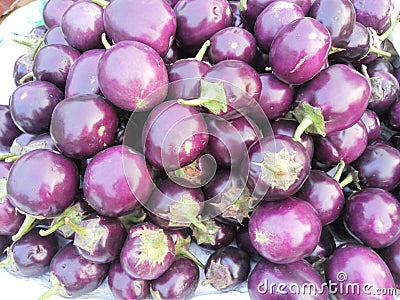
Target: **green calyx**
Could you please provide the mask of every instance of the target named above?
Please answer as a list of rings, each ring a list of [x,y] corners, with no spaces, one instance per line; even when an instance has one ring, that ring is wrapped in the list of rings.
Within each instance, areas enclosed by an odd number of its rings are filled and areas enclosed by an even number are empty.
[[[7,197],[7,179],[3,178],[0,178],[0,204],[4,203]]]
[[[240,0],[238,8],[240,12],[246,11],[247,9],[247,0]]]
[[[204,265],[194,254],[189,251],[189,249],[191,242],[191,238],[189,235],[188,237],[184,239],[184,238],[178,235],[177,242],[176,240],[175,247],[175,252],[176,256],[180,255],[189,259],[196,263],[200,268],[204,269],[205,267]]]
[[[293,119],[297,120],[300,124],[298,126],[296,130],[293,138],[296,142],[301,140],[301,136],[304,132],[313,134],[317,134],[322,136],[326,136],[325,127],[325,121],[322,112],[321,108],[313,107],[308,103],[304,101],[300,101],[297,107],[286,115],[286,118]]]
[[[228,111],[227,98],[224,87],[223,81],[211,82],[203,79],[199,82],[201,83],[201,94],[199,98],[190,100],[179,99],[177,102],[180,104],[188,106],[202,106],[208,109],[212,114],[219,115]]]
[[[224,289],[228,287],[232,284],[232,276],[228,266],[226,266],[222,264],[220,259],[217,261],[211,261],[210,266],[205,274],[206,278],[202,283],[202,285],[212,284],[211,285],[218,290],[220,290]]]
[[[208,244],[215,245],[216,241],[216,234],[218,231],[218,227],[212,219],[208,219],[210,220],[203,220],[202,223],[205,226],[206,230],[200,230],[199,228],[195,227],[192,228],[193,232],[193,236],[195,237],[197,244]]]
[[[45,300],[52,296],[59,295],[60,295],[66,298],[70,298],[72,296],[70,295],[69,295],[64,286],[56,276],[52,273],[50,273],[50,280],[52,287],[49,289],[37,299],[40,300]]]

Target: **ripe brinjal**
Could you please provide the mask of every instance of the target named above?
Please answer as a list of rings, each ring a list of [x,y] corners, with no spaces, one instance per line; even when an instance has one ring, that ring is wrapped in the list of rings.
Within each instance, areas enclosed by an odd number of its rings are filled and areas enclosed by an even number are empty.
[[[15,138],[17,138],[21,133],[21,132],[14,123],[12,119],[8,105],[0,105],[0,151],[4,152],[8,152],[11,145]]]
[[[128,275],[135,278],[139,278],[147,280],[153,280],[161,276],[173,264],[175,257],[175,250],[174,243],[171,237],[164,233],[163,229],[151,223],[142,223],[131,227],[128,236],[122,249],[120,255],[121,266]]]
[[[391,22],[391,18],[393,7],[392,1],[388,0],[382,1],[378,7],[375,1],[371,0],[351,0],[354,7],[356,13],[356,17],[357,21],[361,23],[366,27],[371,27],[380,34],[389,28]]]
[[[381,129],[380,120],[378,116],[374,111],[367,109],[366,110],[361,118],[361,120],[364,124],[366,127],[368,139],[368,145],[369,145],[380,137],[381,131]],[[389,113],[389,121],[390,119],[390,111]],[[393,107],[390,109],[393,109],[394,105]]]
[[[394,279],[396,285],[396,289],[400,287],[400,261],[399,257],[400,245],[400,240],[399,238],[396,242],[389,246],[382,249],[377,249],[378,253],[385,262],[387,265]]]
[[[320,218],[312,205],[305,201],[294,197],[290,197],[280,201],[266,202],[261,202],[256,208],[250,218],[249,227],[250,240],[260,255],[272,262],[280,264],[285,264],[297,261],[310,255],[318,244],[320,238],[322,227]]]
[[[15,85],[18,86],[22,84],[33,80],[33,76],[32,78],[27,78],[31,76],[26,74],[33,72],[32,71],[33,61],[30,54],[23,54],[15,61],[13,71],[13,76]],[[24,78],[24,79],[22,83],[21,79]],[[27,75],[28,77],[24,76]]]
[[[258,260],[260,256],[259,255],[257,251],[252,244],[250,238],[248,228],[248,226],[240,226],[236,233],[236,243],[238,247],[239,248],[247,252],[252,260]]]
[[[44,44],[47,45],[59,44],[67,46],[70,46],[64,37],[61,28],[61,26],[57,25],[52,27],[47,31],[47,32],[44,38]]]
[[[60,25],[62,16],[67,9],[74,3],[77,1],[75,0],[49,0],[45,5],[43,9],[43,19],[46,26],[49,30],[52,26]]]

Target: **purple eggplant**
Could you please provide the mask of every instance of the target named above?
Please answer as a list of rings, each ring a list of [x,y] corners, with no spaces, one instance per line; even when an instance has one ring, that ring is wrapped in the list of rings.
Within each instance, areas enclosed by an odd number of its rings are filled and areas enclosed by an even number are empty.
[[[10,98],[10,112],[14,122],[22,131],[33,134],[39,134],[48,132],[53,111],[55,107],[60,101],[64,99],[64,93],[55,85],[46,81],[35,80],[37,81],[29,82],[20,86],[14,91]]]
[[[70,69],[66,80],[65,91],[65,97],[68,98],[79,95],[88,94],[101,94],[97,78],[97,69],[99,61],[105,50],[101,49],[94,49],[85,52],[77,59]]]
[[[400,182],[400,152],[393,147],[382,144],[375,144],[368,146],[360,158],[351,164],[358,172],[361,186],[364,187],[380,188],[389,191],[395,188]]]
[[[83,185],[86,201],[101,215],[112,217],[122,216],[131,212],[139,207],[141,203],[145,203],[150,195],[153,188],[152,173],[143,156],[128,146],[119,145],[111,147],[97,154],[90,162],[85,172]]]
[[[104,97],[97,95],[87,94],[72,97],[64,100],[57,105],[54,110],[52,115],[50,127],[50,134],[58,149],[65,155],[74,158],[89,158],[107,147],[112,145],[115,137],[118,123],[118,118],[114,108]],[[79,118],[79,122],[73,121]]]
[[[173,264],[175,256],[175,250],[174,243],[171,237],[165,234],[163,230],[154,224],[148,223],[144,223],[131,227],[131,228],[121,252],[120,257],[121,266],[128,275],[135,278],[139,278],[147,280],[152,280],[161,276]]]
[[[65,39],[60,25],[58,25],[50,28],[47,32],[44,38],[44,44],[47,45],[62,44],[60,45],[70,46],[66,40]]]
[[[134,299],[145,299],[149,295],[150,287],[150,281],[142,279],[133,278],[128,275],[123,269],[118,259],[116,259],[112,264],[108,273],[108,285],[113,295],[117,300]]]
[[[38,80],[48,81],[56,85],[61,89],[64,89],[67,76],[70,68],[80,55],[79,51],[71,47],[63,45],[56,44],[45,46],[39,49],[35,57],[32,70],[35,78]]]
[[[60,24],[65,40],[74,48],[82,52],[87,50],[100,48],[102,47],[101,36],[104,32],[103,19],[103,8],[91,1],[87,0],[88,1],[78,1],[71,5],[64,13]]]
[[[75,246],[71,242],[59,250],[53,259],[50,265],[50,281],[52,285],[50,289],[42,295],[39,299],[44,300],[54,295],[58,294],[64,297],[70,297],[77,298],[95,290],[100,286],[107,276],[109,268],[109,264],[100,264],[91,262],[80,256]]]
[[[165,1],[157,0],[142,0],[138,1],[128,0],[115,0],[107,2],[104,12],[104,29],[108,36],[116,43],[127,40],[140,42],[145,44],[152,48],[162,57],[166,55],[174,40],[177,22],[175,18],[173,10]],[[97,3],[101,3],[105,1],[94,1]]]
[[[349,40],[354,28],[356,20],[356,13],[353,5],[350,0],[318,0],[313,3],[309,12],[309,16],[314,18],[326,26],[330,33],[332,40],[332,45],[336,47],[346,44]]]
[[[144,205],[146,208],[153,223],[165,229],[181,229],[192,225],[196,227],[200,225],[200,229],[205,230],[206,229],[199,220],[204,206],[204,195],[200,188],[189,188],[181,186],[168,179],[166,179],[159,184],[154,190],[149,199]]]
[[[307,151],[301,143],[295,141],[290,137],[282,135],[277,135],[273,136],[268,136],[261,139],[250,147],[249,152],[249,160],[244,160],[242,166],[242,170],[249,170],[248,180],[247,184],[252,192],[252,196],[267,201],[271,201],[283,199],[292,195],[300,189],[310,172],[310,160]]]
[[[192,107],[181,105],[172,99],[171,101],[164,102],[152,110],[144,126],[142,140],[143,147],[146,158],[152,165],[159,169],[163,169],[167,171],[177,170],[194,161],[204,150],[208,142],[209,137],[206,123],[201,113]]]
[[[378,32],[378,35],[388,29],[391,23],[391,13],[393,9],[393,5],[391,0],[383,0],[377,8],[376,2],[372,0],[351,0],[354,7],[356,13],[356,17],[357,21],[361,23],[367,27],[371,27]]]
[[[331,44],[331,39],[330,34],[327,28],[316,20],[309,17],[303,17],[295,20],[283,27],[275,37],[272,42],[269,54],[269,62],[275,76],[286,83],[297,85],[302,84],[311,79],[320,72],[326,61]]]
[[[400,101],[396,101],[390,108],[388,114],[389,123],[391,127],[397,130],[399,130],[400,128]]]
[[[250,238],[249,231],[247,226],[240,226],[237,231],[236,234],[236,243],[238,247],[239,248],[245,251],[249,255],[252,260],[257,259],[258,261],[259,256],[258,252],[252,244]]]
[[[378,299],[394,299],[395,291],[395,284],[392,276],[387,266],[381,258],[372,250],[366,246],[353,244],[345,244],[336,249],[328,261],[325,272],[326,278],[335,288],[333,292],[338,300],[373,299],[377,299],[376,293],[384,289],[389,292],[385,295],[380,295]],[[349,292],[350,285],[355,292]],[[340,286],[344,287],[341,290]]]
[[[62,16],[67,9],[73,4],[77,1],[75,0],[51,0],[46,3],[46,4],[43,9],[43,19],[45,24],[48,29],[61,23]]]
[[[174,63],[185,56],[185,54],[182,49],[178,48],[180,47],[174,42],[170,48],[169,48],[167,53],[163,58],[164,63],[167,65],[173,64]]]
[[[284,1],[274,1],[263,10],[258,16],[254,25],[254,35],[261,50],[266,53],[269,53],[273,39],[277,35],[278,31],[291,22],[297,19],[304,17],[304,13],[302,9],[297,4]]]
[[[251,32],[251,27],[248,25],[239,9],[240,5],[240,2],[236,0],[231,0],[233,1],[229,1],[230,9],[231,7],[232,19],[232,26],[235,27],[242,28]]]
[[[194,294],[197,288],[199,281],[199,267],[192,261],[183,257],[178,257],[168,269],[168,270],[159,277],[151,281],[150,292],[154,299],[190,299]]]
[[[338,247],[345,244],[362,244],[361,240],[356,239],[354,235],[350,234],[349,230],[346,227],[343,217],[340,217],[333,222],[328,225],[328,228],[333,237],[335,241],[336,247]]]
[[[12,241],[10,236],[8,235],[0,235],[0,265],[5,256],[5,251],[7,247],[9,247]]]
[[[378,253],[387,265],[394,279],[396,285],[396,289],[400,287],[400,259],[399,255],[400,251],[400,239],[399,239],[391,245],[382,249],[377,249]]]
[[[9,106],[7,105],[0,105],[0,151],[4,152],[8,152],[9,149],[11,145],[15,138],[16,138],[22,133],[14,123],[11,116]]]
[[[237,60],[225,60],[218,63],[205,73],[201,82],[201,91],[200,98],[191,100],[186,100],[180,99],[178,103],[190,106],[203,106],[211,113],[227,119],[233,119],[244,115],[253,110],[257,106],[257,102],[260,96],[261,90],[261,81],[256,71],[249,65],[243,61]]]
[[[217,250],[209,256],[205,268],[205,274],[206,280],[202,282],[203,285],[210,284],[219,291],[227,291],[232,290],[239,284],[247,280],[250,270],[250,258],[246,252],[238,248],[232,246],[228,246]]]
[[[34,222],[35,218],[47,218],[56,216],[60,214],[68,207],[72,204],[78,185],[78,174],[76,165],[70,160],[60,154],[50,150],[42,149],[37,149],[29,152],[21,156],[13,165],[8,176],[7,187],[7,192],[10,202],[23,213],[27,214],[24,223],[17,234],[13,236],[14,241],[20,238],[30,226]],[[41,177],[36,175],[41,173]]]
[[[313,264],[315,263],[317,264],[325,262],[333,252],[336,248],[335,241],[333,237],[328,228],[328,227],[324,226],[322,229],[321,236],[317,246],[314,250],[312,254],[305,258],[308,262]]]
[[[392,245],[400,236],[400,206],[396,198],[388,192],[377,188],[367,188],[350,196],[347,201],[344,212],[344,219],[349,230],[367,245],[373,248],[382,248]]]
[[[207,231],[201,230],[197,227],[193,227],[193,237],[197,245],[207,249],[211,249],[216,250],[229,245],[234,239],[236,231],[236,227],[226,223],[221,222],[215,219],[211,218],[212,219],[203,220],[202,223],[206,228]]]
[[[384,71],[394,74],[394,68],[390,61],[386,59],[382,58],[378,58],[376,59],[367,65],[368,74],[369,73],[373,73],[377,71]]]
[[[314,137],[315,157],[320,162],[333,165],[338,163],[342,160],[346,163],[350,163],[354,161],[362,155],[366,147],[367,147],[368,139],[366,127],[361,120],[349,127],[349,128],[332,133],[328,136],[322,137],[318,136]]]
[[[27,54],[23,54],[15,61],[13,71],[13,76],[15,85],[18,86],[22,84],[33,80],[33,77],[31,78],[26,77],[27,74],[32,72],[33,62],[31,55]]]
[[[176,37],[181,47],[190,52],[196,52],[206,40],[207,40],[215,33],[222,29],[230,26],[232,22],[231,9],[228,0],[181,0],[175,5],[174,10],[177,24]]]
[[[256,300],[276,300],[285,299],[292,300],[303,299],[328,300],[328,290],[326,284],[316,270],[305,260],[300,260],[287,264],[278,264],[261,259],[252,271],[249,277],[248,283],[248,287],[250,298]]]
[[[134,41],[120,41],[105,51],[99,62],[97,76],[100,89],[104,96],[112,102],[116,106],[126,110],[135,111],[144,111],[149,110],[164,100],[167,94],[168,88],[168,76],[166,68],[162,59],[157,52],[148,46],[142,43]],[[118,3],[118,0],[111,3]]]
[[[39,235],[40,227],[35,227],[19,240],[13,243],[7,251],[7,258],[0,263],[0,267],[6,267],[9,272],[13,274],[25,277],[33,277],[41,275],[48,271],[48,268],[54,256],[58,250],[58,242],[57,238],[54,234],[44,237]]]
[[[217,172],[213,178],[203,189],[206,199],[205,207],[204,210],[207,215],[216,216],[220,220],[235,224],[242,224],[246,222],[257,203],[256,199],[250,195],[250,193],[243,180],[238,176],[236,172],[232,172],[222,169],[217,171]]]
[[[255,39],[252,34],[248,31],[244,29],[235,27],[229,27],[221,30],[215,33],[210,39],[211,45],[208,51],[208,57],[211,63],[215,64],[223,60],[227,60],[232,59],[237,60],[241,60],[249,64],[253,62],[256,54],[257,44]]]
[[[294,137],[297,141],[304,131],[314,134],[318,134],[324,136],[334,132],[348,128],[358,122],[367,107],[371,92],[371,88],[368,80],[355,70],[343,64],[335,64],[320,72],[314,79],[301,86],[296,95],[295,108],[292,114],[296,120],[300,122],[299,128],[296,132]]]
[[[319,215],[310,203],[294,197],[290,197],[280,201],[268,202],[261,202],[250,217],[249,228],[250,239],[254,247],[256,248],[260,255],[272,262],[280,264],[285,264],[293,262],[309,256],[316,247],[320,238],[322,227]]]
[[[366,110],[361,118],[361,120],[364,124],[366,128],[367,132],[368,140],[368,145],[375,141],[377,139],[378,139],[381,133],[380,119],[374,111],[367,109]]]
[[[297,197],[310,203],[314,207],[318,214],[323,225],[328,224],[339,218],[343,210],[345,202],[345,198],[340,184],[334,179],[321,170],[311,170],[310,175],[296,195]]]

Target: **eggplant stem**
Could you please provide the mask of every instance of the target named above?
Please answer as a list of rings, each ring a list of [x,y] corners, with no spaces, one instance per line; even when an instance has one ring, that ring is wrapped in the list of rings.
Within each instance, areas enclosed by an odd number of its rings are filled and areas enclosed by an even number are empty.
[[[365,77],[369,80],[370,79],[370,75],[368,74],[367,67],[366,65],[362,64],[361,67],[361,72],[364,76]]]
[[[305,130],[313,124],[313,120],[309,117],[305,117],[300,123],[296,129],[293,138],[293,140],[298,141],[298,142],[301,141],[301,136],[305,131]]]
[[[37,299],[40,300],[44,300],[49,298],[49,297],[57,295],[59,290],[58,286],[54,286],[54,285],[43,294]]]
[[[342,189],[346,186],[352,182],[353,182],[354,178],[352,175],[353,174],[350,174],[346,176],[343,180],[343,181],[340,182],[339,185]]]
[[[339,182],[340,178],[342,175],[344,169],[346,165],[344,161],[343,160],[339,160],[341,161],[339,162],[337,170],[334,175],[333,178],[335,181]]]
[[[176,101],[180,104],[187,106],[199,106],[207,103],[212,99],[201,98],[197,98],[199,99],[187,100],[183,99],[179,99]]]
[[[21,83],[21,85],[25,83],[27,79],[30,79],[34,77],[34,76],[33,72],[30,72],[24,75],[24,76],[20,78],[19,83],[20,85]]]
[[[45,40],[41,38],[35,48],[34,51],[33,50],[30,56],[30,59],[33,61],[37,53],[41,47],[44,41]]]
[[[17,43],[20,44],[24,45],[28,47],[30,47],[34,44],[28,40],[26,37],[13,34],[13,37],[11,39],[12,41]]]
[[[10,158],[16,155],[15,153],[9,153],[1,155],[0,156],[0,161],[2,161],[8,158]]]
[[[390,58],[391,57],[391,53],[388,52],[377,48],[378,47],[370,46],[369,52],[371,52],[387,58]]]
[[[85,229],[74,223],[70,221],[69,217],[65,217],[64,219],[65,225],[69,226],[72,229],[79,235],[82,237],[86,236],[87,234],[86,229]]]
[[[205,225],[195,218],[194,219],[196,220],[191,221],[192,225],[194,226],[201,231],[205,233],[206,231],[207,233],[207,227]]]
[[[10,264],[10,258],[7,256],[4,260],[0,262],[0,269],[4,268]]]
[[[65,225],[65,220],[63,219],[54,224],[52,226],[45,230],[43,229],[40,230],[39,233],[42,236],[47,236],[53,233],[59,229],[61,227]]]
[[[202,61],[205,54],[208,48],[211,44],[210,40],[207,40],[202,46],[199,51],[196,55],[194,59],[200,61]]]
[[[248,10],[247,9],[247,0],[240,0],[238,8],[240,12]]]
[[[25,215],[25,218],[23,223],[16,234],[12,236],[12,240],[14,241],[18,241],[21,238],[33,228],[33,224],[35,223],[36,219],[36,218],[30,215]]]
[[[109,5],[110,2],[105,0],[92,0],[93,3],[97,4],[102,7],[107,7],[105,6]]]
[[[6,158],[4,161],[7,163],[11,163],[16,161],[22,156],[20,155],[14,155],[14,156]]]
[[[178,255],[180,255],[189,259],[196,263],[200,268],[204,269],[205,267],[204,265],[194,254],[187,250],[183,249],[176,249],[177,252],[175,253]]]
[[[102,43],[106,50],[110,48],[111,48],[111,44],[108,41],[106,35],[106,33],[102,33],[101,38]]]
[[[391,34],[399,22],[400,20],[400,13],[396,18],[395,20],[385,32],[380,35],[379,36],[379,40],[382,42],[386,40]]]

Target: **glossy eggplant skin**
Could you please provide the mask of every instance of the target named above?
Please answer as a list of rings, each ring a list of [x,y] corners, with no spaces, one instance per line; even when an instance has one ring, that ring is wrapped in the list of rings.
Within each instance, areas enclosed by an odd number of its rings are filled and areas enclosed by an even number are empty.
[[[54,257],[50,265],[50,275],[58,284],[62,285],[62,295],[76,298],[84,295],[98,288],[107,276],[109,268],[109,264],[100,264],[91,262],[81,257],[73,243],[69,243],[58,251]]]
[[[16,126],[12,120],[12,119],[8,105],[0,105],[0,151],[4,152],[8,152],[11,145],[15,138],[17,138],[21,133],[20,129]]]
[[[400,249],[400,240],[399,238],[396,242],[389,246],[382,249],[377,249],[378,253],[385,262],[390,270],[395,282],[396,286],[396,288],[400,288],[400,255],[399,257]]]
[[[191,260],[184,257],[177,257],[173,263],[167,271],[159,277],[151,282],[150,292],[155,299],[190,299],[194,294],[197,288],[199,281],[199,267]]]
[[[391,22],[390,16],[393,9],[393,2],[389,0],[385,0],[381,2],[379,6],[376,6],[376,2],[372,0],[350,0],[353,4],[356,14],[356,20],[361,23],[366,27],[372,27],[379,34],[383,33],[390,26]]]
[[[369,145],[380,137],[381,131],[380,119],[379,118],[377,114],[374,111],[367,109],[366,110],[361,118],[361,120],[364,124],[366,127],[368,139],[368,145]],[[389,121],[390,119],[390,111],[389,113]]]

